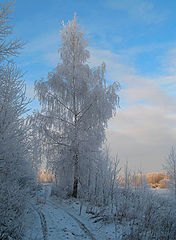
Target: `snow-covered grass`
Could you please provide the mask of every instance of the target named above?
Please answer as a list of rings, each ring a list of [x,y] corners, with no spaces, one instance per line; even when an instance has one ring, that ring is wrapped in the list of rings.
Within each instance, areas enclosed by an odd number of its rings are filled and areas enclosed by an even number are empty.
[[[136,190],[132,190],[128,189],[125,193],[121,193],[116,200],[116,214],[118,220],[126,226],[123,229],[123,239],[139,239],[143,240],[148,239],[175,239],[176,233],[176,226],[175,219],[176,215],[175,204],[173,200],[147,190],[142,189]]]
[[[176,235],[176,221],[175,223],[176,216],[175,201],[172,197],[167,198],[156,192],[151,191],[147,189],[133,189],[130,188],[126,189],[119,189],[114,199],[114,204],[113,210],[111,204],[106,206],[102,206],[93,211],[95,216],[97,216],[97,221],[111,222],[115,222],[118,227],[121,226],[121,234],[118,239],[129,240],[138,239],[142,240],[155,239],[170,239],[174,240]]]

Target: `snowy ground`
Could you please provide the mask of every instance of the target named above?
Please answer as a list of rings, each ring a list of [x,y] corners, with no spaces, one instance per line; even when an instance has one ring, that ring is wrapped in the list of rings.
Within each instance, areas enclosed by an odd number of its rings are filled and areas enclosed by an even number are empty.
[[[114,240],[116,239],[121,240],[123,229],[127,226],[119,225],[115,225],[114,223],[108,224],[103,223],[105,222],[94,222],[98,219],[93,218],[94,215],[86,213],[87,206],[85,202],[81,207],[81,202],[75,199],[63,200],[59,199],[55,197],[50,197],[51,187],[50,185],[44,185],[41,191],[38,192],[37,195],[31,204],[31,206],[28,216],[27,214],[26,229],[26,234],[24,240],[64,240],[68,239],[73,240],[81,240],[85,239],[100,240]],[[166,197],[170,197],[170,191],[163,189],[152,189],[151,191],[162,196]],[[81,214],[79,213],[81,208]]]
[[[169,189],[165,188],[167,189],[149,189],[154,193],[160,195],[169,199],[173,199],[174,197],[174,192]]]
[[[86,206],[83,204],[81,214],[80,216],[80,201],[72,199],[65,201],[60,201],[56,198],[50,198],[50,187],[44,186],[42,195],[40,192],[40,196],[37,197],[38,201],[33,202],[28,218],[26,235],[24,240],[60,240],[71,239],[80,240],[85,239],[100,240],[98,239],[108,240],[121,239],[120,235],[121,229],[120,227],[116,226],[116,232],[115,229],[115,224],[105,224],[101,222],[94,223],[94,219],[91,218],[91,215],[86,213]]]

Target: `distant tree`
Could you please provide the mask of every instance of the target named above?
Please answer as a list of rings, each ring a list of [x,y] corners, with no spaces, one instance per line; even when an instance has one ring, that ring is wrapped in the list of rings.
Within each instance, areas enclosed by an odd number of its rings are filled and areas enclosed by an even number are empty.
[[[164,167],[165,171],[166,171],[169,178],[169,182],[172,188],[173,190],[174,188],[175,198],[176,196],[176,152],[174,147],[172,145],[172,147],[165,162]]]
[[[105,71],[105,63],[97,68],[91,69],[87,63],[89,56],[89,51],[86,49],[88,45],[88,41],[84,39],[84,34],[80,29],[75,16],[72,21],[68,22],[68,26],[63,24],[63,29],[61,32],[62,46],[59,50],[61,61],[53,71],[48,73],[48,79],[36,82],[35,88],[42,107],[41,113],[38,113],[37,118],[40,122],[44,137],[49,145],[51,150],[49,155],[50,163],[54,165],[56,175],[60,177],[64,174],[66,180],[70,179],[73,187],[72,192],[72,196],[77,198],[78,192],[78,184],[81,183],[81,174],[89,161],[89,168],[91,168],[94,154],[92,153],[99,150],[105,138],[105,129],[107,122],[112,116],[115,111],[118,104],[118,99],[117,90],[120,88],[118,83],[107,85],[104,77]],[[62,170],[58,173],[56,171],[62,167]]]

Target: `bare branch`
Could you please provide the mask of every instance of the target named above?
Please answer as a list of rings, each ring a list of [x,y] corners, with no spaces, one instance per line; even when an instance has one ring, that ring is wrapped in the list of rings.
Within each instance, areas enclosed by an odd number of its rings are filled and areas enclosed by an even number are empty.
[[[74,111],[68,107],[59,99],[57,95],[53,94],[50,92],[48,92],[48,94],[58,101],[61,105],[69,111],[73,113],[74,115]]]

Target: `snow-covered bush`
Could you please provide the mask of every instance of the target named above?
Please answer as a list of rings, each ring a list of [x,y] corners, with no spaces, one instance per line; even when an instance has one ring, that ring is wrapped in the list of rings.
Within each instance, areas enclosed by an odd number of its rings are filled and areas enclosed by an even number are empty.
[[[116,179],[113,192],[111,186],[113,181],[112,174],[112,167],[103,172],[103,179],[98,176],[98,191],[91,196],[89,204],[87,208],[87,213],[91,215],[95,222],[101,221],[105,223],[114,223],[117,227],[117,225],[121,226],[122,231],[120,239],[125,240],[132,240],[136,239],[143,240],[153,239],[158,240],[156,239],[166,240],[164,239],[174,240],[176,235],[176,223],[175,221],[176,217],[175,200],[169,197],[163,196],[154,192],[145,185],[136,187],[129,184],[127,179],[126,180],[127,183],[122,185],[118,184],[118,179],[116,175]],[[126,170],[126,178],[131,179],[130,178],[130,174]],[[109,194],[105,202],[104,197],[107,193]],[[109,172],[111,177],[108,178],[108,170]],[[113,198],[109,196],[113,193]]]
[[[176,235],[176,221],[175,223],[176,216],[175,203],[166,198],[162,198],[162,197],[157,195],[150,192],[146,193],[147,192],[140,192],[140,197],[138,192],[136,196],[136,190],[132,198],[130,198],[126,205],[127,206],[125,214],[126,214],[125,218],[121,219],[124,225],[122,235],[123,240],[141,239],[139,240],[158,239],[167,239],[174,240]],[[131,204],[131,200],[134,204],[135,200],[138,201],[138,207],[136,207],[136,214]],[[141,201],[138,200],[141,199]],[[117,213],[118,215],[118,210]]]
[[[93,218],[97,221],[101,221],[107,223],[114,223],[117,225],[121,225],[122,227],[121,240],[131,240],[135,239],[144,240],[153,239],[158,240],[156,239],[166,240],[164,239],[174,240],[176,235],[176,223],[175,221],[176,217],[175,200],[160,195],[152,192],[150,189],[142,188],[137,189],[129,187],[130,188],[119,188],[114,197],[114,207],[112,212],[111,204],[106,206],[92,207],[88,206],[87,212],[93,214]]]
[[[28,129],[22,116],[22,114],[26,112],[26,103],[24,88],[24,84],[22,80],[19,80],[21,76],[19,70],[12,65],[0,66],[0,88],[1,92],[0,101],[0,133],[1,131],[0,140],[0,207],[1,211],[0,218],[1,231],[6,231],[15,238],[20,239],[20,235],[22,231],[22,217],[24,213],[28,192],[30,191],[29,184],[32,180],[32,170],[29,159],[28,150],[28,144],[27,135]]]

